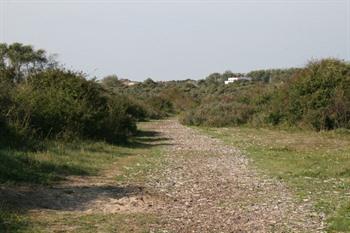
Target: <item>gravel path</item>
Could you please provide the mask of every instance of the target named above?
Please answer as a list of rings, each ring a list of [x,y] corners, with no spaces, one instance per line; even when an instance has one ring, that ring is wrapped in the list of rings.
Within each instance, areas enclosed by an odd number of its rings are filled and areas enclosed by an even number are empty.
[[[161,137],[169,138],[169,145],[164,148],[165,167],[161,169],[154,171],[147,186],[166,197],[163,203],[155,206],[152,210],[159,215],[162,220],[161,224],[154,226],[154,232],[265,232],[323,232],[323,220],[318,214],[312,211],[311,204],[306,199],[302,204],[298,203],[283,183],[259,174],[248,165],[248,159],[233,147],[225,145],[218,140],[200,134],[194,130],[183,126],[174,120],[167,120],[149,123],[148,128],[161,133]]]

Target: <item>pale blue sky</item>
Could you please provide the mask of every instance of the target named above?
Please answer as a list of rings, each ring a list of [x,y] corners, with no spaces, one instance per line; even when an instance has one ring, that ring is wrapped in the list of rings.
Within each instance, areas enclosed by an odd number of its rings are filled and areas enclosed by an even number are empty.
[[[33,45],[37,48],[43,48],[50,52],[59,54],[59,60],[71,68],[84,71],[92,76],[100,77],[114,73],[121,77],[136,80],[143,80],[148,77],[159,80],[202,78],[213,72],[223,72],[228,69],[237,72],[246,72],[254,69],[302,66],[311,58],[334,57],[350,61],[350,0],[321,0],[239,1],[220,0],[216,1],[146,1],[119,1],[115,0],[103,1],[62,0],[30,1],[0,0],[0,41],[10,43],[17,41]]]

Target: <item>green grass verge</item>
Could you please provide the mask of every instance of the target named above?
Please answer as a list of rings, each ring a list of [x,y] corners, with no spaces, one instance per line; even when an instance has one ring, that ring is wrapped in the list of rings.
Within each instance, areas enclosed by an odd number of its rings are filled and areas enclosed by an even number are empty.
[[[238,127],[233,128],[199,128],[199,130],[219,139],[244,151],[247,156],[253,160],[252,164],[265,174],[281,179],[287,183],[300,199],[311,199],[315,204],[315,208],[318,212],[326,214],[328,225],[327,232],[350,232],[350,133],[330,132],[288,131],[283,130],[261,129]]]
[[[131,139],[131,143],[121,146],[113,145],[103,142],[95,142],[89,141],[69,143],[52,142],[46,145],[46,150],[34,152],[27,152],[10,149],[0,149],[0,187],[23,185],[30,185],[49,186],[64,179],[70,175],[88,176],[97,175],[107,169],[118,169],[116,181],[143,184],[146,174],[157,166],[160,166],[161,146],[164,139],[157,137],[156,133],[146,129],[139,135]],[[148,225],[156,221],[154,216],[146,214],[86,214],[78,215],[67,212],[60,213],[53,211],[41,215],[23,212],[20,206],[9,206],[5,200],[0,200],[0,232],[106,232],[147,232]]]
[[[62,180],[65,176],[72,175],[96,175],[100,169],[104,168],[113,161],[128,155],[132,152],[126,148],[114,146],[103,142],[86,142],[64,143],[52,142],[47,145],[46,150],[34,152],[26,152],[9,149],[0,149],[0,183],[13,184],[23,183],[48,185],[56,181]]]

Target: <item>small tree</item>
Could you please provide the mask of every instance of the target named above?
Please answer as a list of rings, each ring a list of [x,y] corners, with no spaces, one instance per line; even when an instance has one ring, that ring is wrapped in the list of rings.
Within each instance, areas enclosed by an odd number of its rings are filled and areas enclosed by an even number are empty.
[[[46,65],[47,67],[49,60],[46,55],[46,51],[41,49],[35,50],[32,46],[28,45],[24,45],[20,43],[15,43],[8,45],[5,43],[0,43],[0,71],[7,74],[12,76],[13,81],[17,82],[21,81],[27,77],[32,73],[39,70],[43,70]]]

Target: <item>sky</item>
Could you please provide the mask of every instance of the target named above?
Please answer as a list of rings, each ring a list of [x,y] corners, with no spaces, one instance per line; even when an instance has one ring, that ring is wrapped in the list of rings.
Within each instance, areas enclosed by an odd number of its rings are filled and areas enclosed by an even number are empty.
[[[199,79],[205,77],[211,73],[229,70],[236,72],[246,72],[257,69],[298,67],[303,66],[311,59],[318,59],[328,57],[350,60],[350,0],[260,0],[256,1],[248,0],[243,1],[227,0],[176,0],[137,0],[40,0],[0,0],[0,41],[8,43],[19,42],[32,45],[36,48],[42,48],[53,54],[58,54],[58,60],[68,68],[79,71],[84,71],[88,76],[101,78],[110,74],[115,74],[119,77],[140,81],[150,77],[155,80]]]

